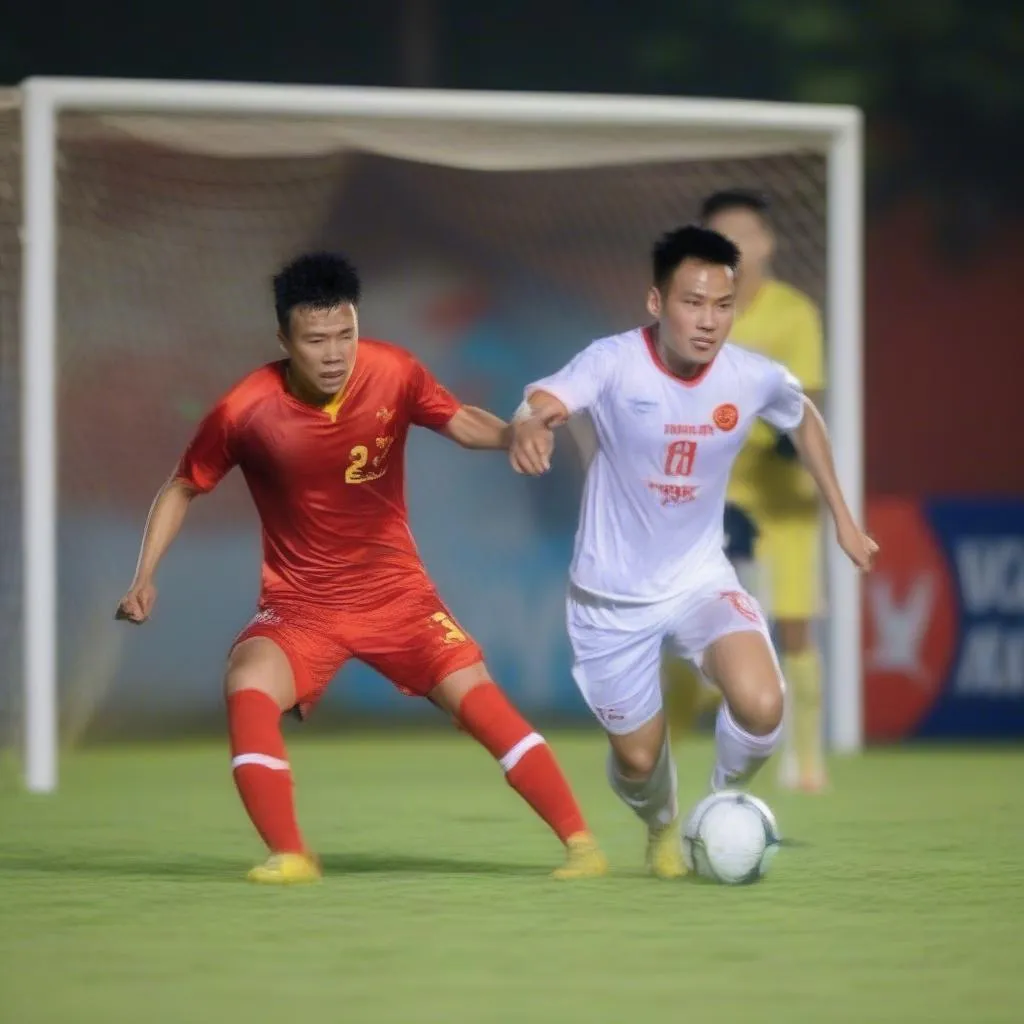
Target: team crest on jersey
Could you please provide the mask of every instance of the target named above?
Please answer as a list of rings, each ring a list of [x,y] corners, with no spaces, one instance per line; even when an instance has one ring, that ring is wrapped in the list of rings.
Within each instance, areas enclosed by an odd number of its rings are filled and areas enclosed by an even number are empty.
[[[393,418],[395,414],[394,410],[390,410],[383,406],[377,410],[376,417],[381,424],[386,426]]]
[[[737,426],[739,419],[739,412],[737,406],[732,403],[723,403],[716,407],[713,413],[712,418],[715,425],[721,430],[725,432],[729,432]]]
[[[739,614],[751,621],[757,623],[761,623],[761,615],[749,595],[742,591],[723,591],[719,596],[730,603]]]

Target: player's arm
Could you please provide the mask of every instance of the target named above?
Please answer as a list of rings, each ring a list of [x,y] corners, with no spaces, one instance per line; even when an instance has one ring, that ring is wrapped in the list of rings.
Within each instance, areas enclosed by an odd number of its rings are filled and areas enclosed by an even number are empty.
[[[787,354],[784,360],[787,369],[801,382],[807,399],[817,410],[821,410],[824,397],[824,340],[820,313],[816,305],[806,296],[800,295],[788,326]],[[783,458],[795,460],[799,457],[795,445],[787,433],[778,433],[774,446],[775,453]]]
[[[408,378],[407,402],[410,421],[417,425],[429,428],[467,449],[484,450],[504,450],[508,448],[511,436],[507,422],[488,411],[474,406],[462,405],[418,360],[410,359],[407,366]]]
[[[796,461],[801,457],[790,435],[784,432],[773,431],[773,438],[772,447],[776,455],[785,460]],[[823,391],[812,391],[805,394],[805,401],[811,405],[816,411],[820,409],[824,396]]]
[[[142,543],[134,577],[127,593],[118,605],[115,618],[139,624],[145,621],[151,612],[156,597],[155,578],[156,569],[180,530],[193,498],[200,492],[183,480],[173,476],[160,489],[151,507],[144,531]]]
[[[138,624],[144,622],[150,616],[156,597],[155,576],[160,563],[180,531],[192,501],[197,495],[211,491],[235,463],[231,441],[232,424],[227,406],[221,402],[202,422],[170,479],[162,486],[153,503],[145,527],[135,573],[128,591],[119,604],[114,617]]]
[[[478,450],[507,450],[511,440],[511,427],[505,421],[484,409],[473,406],[461,406],[438,432],[464,448]]]
[[[511,425],[510,461],[516,472],[531,475],[538,475],[549,470],[554,444],[554,430],[568,422],[571,416],[593,406],[598,400],[611,374],[613,358],[609,341],[593,342],[557,373],[527,386],[524,401],[514,415]]]
[[[833,517],[839,544],[858,568],[864,571],[870,570],[878,548],[876,543],[864,533],[854,519],[845,499],[836,473],[831,445],[823,418],[813,404],[804,397],[802,401],[802,417],[797,426],[788,432],[801,459],[813,478]]]
[[[550,469],[550,462],[554,447],[554,429],[565,424],[570,414],[564,402],[556,396],[546,391],[537,390],[530,392],[514,416],[510,428],[510,462],[515,472],[527,475],[539,475]]]

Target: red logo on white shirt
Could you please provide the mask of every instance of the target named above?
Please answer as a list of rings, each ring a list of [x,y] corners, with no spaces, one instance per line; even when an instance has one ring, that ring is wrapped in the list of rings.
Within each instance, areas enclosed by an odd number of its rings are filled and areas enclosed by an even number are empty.
[[[739,419],[739,411],[736,405],[732,403],[725,403],[716,407],[713,413],[712,418],[715,425],[724,432],[728,432],[732,430],[737,426]]]
[[[649,489],[659,495],[661,506],[673,506],[687,503],[696,499],[698,489],[698,485],[687,485],[667,484],[650,480],[646,482]]]
[[[760,612],[748,594],[742,591],[722,591],[720,597],[728,601],[739,614],[753,622],[758,623],[762,622]]]

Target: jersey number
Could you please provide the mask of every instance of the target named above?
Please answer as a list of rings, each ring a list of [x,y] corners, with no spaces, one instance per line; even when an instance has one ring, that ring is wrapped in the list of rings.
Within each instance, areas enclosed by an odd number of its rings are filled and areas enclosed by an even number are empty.
[[[350,457],[351,461],[345,472],[345,479],[347,483],[358,483],[362,482],[362,472],[368,459],[368,450],[366,446],[359,445],[352,448],[350,452]]]
[[[377,443],[382,452],[372,461],[370,470],[366,470],[369,457],[369,449],[364,445],[354,446],[350,451],[350,462],[345,471],[344,478],[347,484],[359,484],[372,482],[382,477],[387,470],[387,462],[386,457],[393,438],[378,438]]]
[[[678,440],[667,444],[664,467],[664,476],[687,476],[691,474],[697,450],[697,442],[689,440]]]

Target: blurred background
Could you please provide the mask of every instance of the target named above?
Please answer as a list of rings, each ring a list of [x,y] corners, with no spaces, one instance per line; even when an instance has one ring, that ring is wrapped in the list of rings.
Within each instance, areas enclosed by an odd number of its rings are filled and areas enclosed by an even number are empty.
[[[865,588],[866,705],[868,736],[1024,734],[1024,438],[1018,298],[1024,266],[1024,23],[1014,2],[815,0],[665,3],[391,0],[366,5],[294,3],[124,5],[100,1],[20,7],[0,33],[0,84],[12,86],[31,74],[700,96],[852,104],[865,110],[867,138],[866,328],[866,470],[870,525],[884,546],[879,571]],[[148,504],[207,405],[253,364],[276,356],[268,281],[277,263],[310,245],[347,250],[365,273],[364,332],[410,346],[459,396],[509,416],[525,382],[558,366],[591,339],[641,322],[649,241],[668,225],[693,218],[706,192],[735,185],[762,188],[774,199],[780,243],[777,273],[825,305],[825,165],[816,154],[487,175],[350,151],[230,159],[213,129],[189,139],[67,122],[61,145],[60,358],[60,660],[63,730],[70,740],[220,726],[219,678],[225,646],[253,612],[259,537],[239,479],[201,505],[165,565],[157,617],[143,630],[116,629],[111,611],[130,578]],[[561,451],[559,472],[532,484],[510,475],[501,459],[467,455],[427,435],[410,447],[409,492],[413,525],[427,564],[453,610],[482,643],[494,671],[525,709],[542,720],[588,721],[569,675],[562,605],[582,470],[571,447]],[[0,112],[0,719],[5,743],[16,739],[20,711],[18,386],[18,114],[15,94]],[[317,716],[326,726],[372,716],[431,717],[362,667],[350,666]]]
[[[1023,1002],[1020,778],[1024,736],[1024,423],[1021,288],[1024,271],[1024,24],[1019,0],[377,0],[366,2],[24,0],[3,5],[0,42],[0,1024],[38,1024],[196,1021],[499,1024],[692,1018],[725,1022],[1019,1024]],[[710,97],[856,105],[866,128],[865,435],[869,526],[883,544],[878,570],[863,585],[866,754],[830,760],[826,796],[790,792],[772,769],[755,779],[787,841],[764,886],[660,884],[644,876],[642,830],[605,784],[605,743],[571,682],[562,606],[583,468],[573,444],[561,445],[555,472],[536,482],[514,476],[501,456],[465,453],[423,430],[410,442],[408,488],[413,528],[426,562],[457,617],[481,642],[496,676],[550,741],[614,867],[611,879],[564,888],[546,880],[559,851],[482,750],[435,712],[355,664],[345,669],[310,724],[285,723],[303,830],[325,864],[325,884],[306,891],[255,892],[240,881],[261,850],[230,781],[220,684],[226,646],[254,612],[259,564],[258,528],[237,473],[194,510],[162,570],[156,617],[141,630],[114,623],[112,611],[130,580],[148,507],[207,406],[252,366],[277,357],[269,280],[278,264],[313,245],[347,250],[365,274],[364,332],[408,346],[463,398],[510,416],[526,382],[559,366],[593,338],[643,322],[649,243],[665,228],[694,218],[709,191],[739,186],[764,190],[774,203],[778,275],[826,309],[827,173],[823,154],[800,148],[743,158],[663,159],[547,170],[459,170],[460,147],[514,160],[523,139],[507,127],[440,139],[427,124],[363,125],[361,148],[302,125],[251,119],[62,115],[59,126],[59,661],[62,752],[57,794],[24,793],[18,758],[22,737],[19,306],[21,217],[19,82],[42,75]],[[686,736],[676,749],[682,810],[703,797],[713,753],[708,738]],[[572,147],[560,133],[550,143],[556,164]]]

